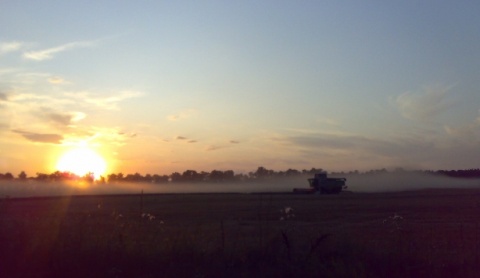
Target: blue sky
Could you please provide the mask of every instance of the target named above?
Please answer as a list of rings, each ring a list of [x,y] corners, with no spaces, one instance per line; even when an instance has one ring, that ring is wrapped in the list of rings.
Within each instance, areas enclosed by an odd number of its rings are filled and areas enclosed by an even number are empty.
[[[110,171],[162,173],[192,169],[209,171],[215,169],[250,171],[259,166],[281,170],[292,168],[323,168],[330,171],[398,167],[429,169],[454,169],[477,168],[480,151],[480,39],[478,35],[480,4],[473,1],[307,1],[303,2],[283,1],[3,1],[0,5],[0,171],[51,171],[63,152],[85,141],[108,161]]]

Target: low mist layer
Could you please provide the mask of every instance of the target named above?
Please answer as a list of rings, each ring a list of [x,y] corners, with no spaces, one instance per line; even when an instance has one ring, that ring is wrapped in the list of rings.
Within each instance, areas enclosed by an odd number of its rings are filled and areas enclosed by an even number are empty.
[[[398,191],[415,190],[431,188],[465,188],[480,187],[480,180],[478,179],[455,178],[438,175],[434,175],[425,173],[406,172],[402,173],[384,173],[369,175],[346,175],[347,180],[348,190],[355,192],[391,192]]]
[[[162,183],[158,184],[150,183],[109,183],[105,184],[73,182],[49,182],[27,181],[23,182],[13,181],[0,182],[0,196],[7,197],[29,197],[52,196],[81,195],[120,194],[138,194],[142,192],[146,194],[163,193],[227,193],[292,192],[293,188],[308,188],[307,176],[268,179],[248,182],[212,183],[205,182],[195,183]],[[465,188],[480,187],[480,179],[464,179],[447,177],[422,173],[406,172],[404,173],[390,173],[351,175],[341,176],[347,178],[348,191],[355,192],[388,192],[434,188]]]

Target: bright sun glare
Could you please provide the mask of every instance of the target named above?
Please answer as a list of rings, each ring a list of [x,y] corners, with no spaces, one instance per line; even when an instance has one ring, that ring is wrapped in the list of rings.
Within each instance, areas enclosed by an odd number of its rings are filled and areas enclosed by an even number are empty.
[[[95,178],[97,179],[106,172],[106,165],[105,161],[99,154],[92,150],[86,147],[77,148],[64,153],[58,161],[56,166],[57,170],[64,172],[65,171],[73,173],[79,176],[83,176],[90,172],[94,174]]]

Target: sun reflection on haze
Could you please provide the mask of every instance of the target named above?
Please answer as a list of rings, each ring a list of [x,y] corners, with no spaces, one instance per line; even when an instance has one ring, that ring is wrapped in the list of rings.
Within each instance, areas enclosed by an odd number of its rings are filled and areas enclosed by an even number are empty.
[[[57,170],[63,172],[70,172],[76,175],[80,176],[84,176],[89,173],[93,173],[95,178],[96,179],[105,174],[107,168],[107,164],[104,158],[97,153],[86,145],[83,145],[69,150],[64,153],[57,162],[56,167]]]

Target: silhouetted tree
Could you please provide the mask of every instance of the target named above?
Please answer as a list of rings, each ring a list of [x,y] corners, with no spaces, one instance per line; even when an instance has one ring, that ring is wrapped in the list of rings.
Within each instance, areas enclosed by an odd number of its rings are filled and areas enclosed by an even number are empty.
[[[209,175],[209,180],[213,182],[218,182],[223,180],[223,172],[218,170],[213,170]]]
[[[300,171],[293,169],[288,169],[285,173],[286,176],[296,176],[301,174]]]
[[[7,180],[11,180],[14,179],[13,173],[12,175],[10,172],[8,172],[6,173],[5,174],[3,178]]]
[[[106,184],[106,180],[104,176],[100,176],[100,178],[98,182],[100,184]]]
[[[202,175],[201,175],[194,170],[185,170],[182,175],[182,179],[183,181],[194,182],[202,181]]]
[[[265,167],[261,166],[260,167],[259,166],[254,174],[254,177],[261,179],[273,176],[274,172],[273,170],[267,170]]]
[[[169,177],[166,175],[162,175],[154,174],[152,177],[153,182],[156,183],[164,183],[168,182]]]
[[[22,172],[18,175],[18,177],[20,180],[25,181],[27,179],[27,175],[24,171],[20,171]]]
[[[118,178],[116,174],[112,173],[112,174],[107,175],[108,182],[110,183],[117,182],[118,180]]]
[[[82,178],[83,181],[84,179],[84,181],[92,183],[95,179],[94,173],[93,172],[89,172],[85,174]]]
[[[133,174],[128,174],[125,178],[124,180],[130,182],[140,182],[144,181],[144,177],[140,174],[137,171],[136,173],[132,175]]]
[[[234,179],[234,172],[231,170],[224,171],[218,170],[213,170],[208,176],[208,180],[213,182],[230,181]]]
[[[36,173],[37,176],[36,176],[35,180],[40,181],[48,181],[49,175],[42,173]]]
[[[180,173],[176,172],[175,172],[171,174],[169,179],[170,179],[171,182],[178,182],[182,180],[182,175]]]

